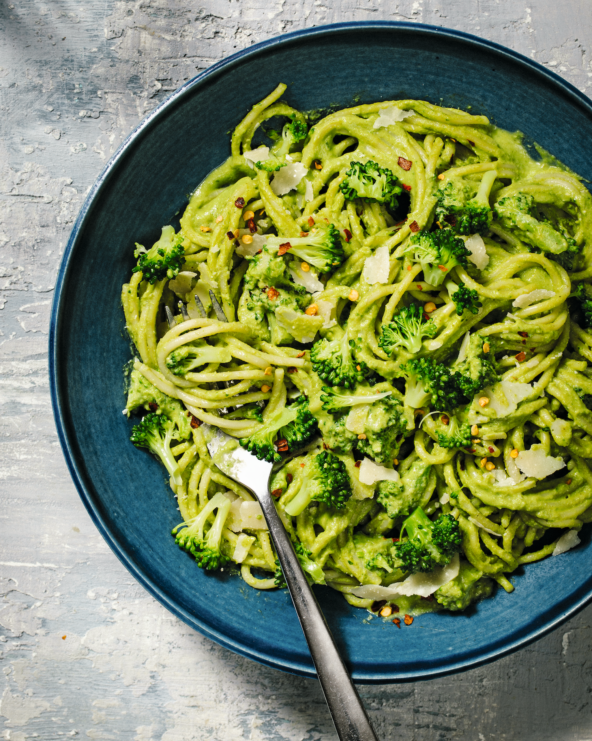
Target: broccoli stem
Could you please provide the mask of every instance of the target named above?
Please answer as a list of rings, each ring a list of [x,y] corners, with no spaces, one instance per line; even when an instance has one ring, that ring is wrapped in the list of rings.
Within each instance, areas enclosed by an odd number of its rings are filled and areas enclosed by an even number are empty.
[[[310,503],[312,499],[312,487],[306,485],[310,479],[305,480],[296,496],[286,505],[285,510],[290,516],[297,516],[303,512]]]

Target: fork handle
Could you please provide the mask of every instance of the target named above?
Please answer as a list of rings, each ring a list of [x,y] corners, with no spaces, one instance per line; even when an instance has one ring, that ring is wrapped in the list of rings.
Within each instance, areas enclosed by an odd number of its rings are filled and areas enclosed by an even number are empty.
[[[268,492],[260,492],[258,498],[262,506],[284,575],[289,590],[317,672],[325,698],[333,719],[340,741],[377,741],[369,720],[349,673],[336,647],[327,623],[301,567],[293,546]]]

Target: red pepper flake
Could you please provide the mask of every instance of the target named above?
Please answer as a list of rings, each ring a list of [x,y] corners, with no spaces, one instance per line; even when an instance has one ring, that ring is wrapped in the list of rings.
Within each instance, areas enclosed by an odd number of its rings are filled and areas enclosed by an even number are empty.
[[[411,232],[416,233],[420,230],[419,226],[416,221],[414,221],[410,224],[410,228]]]
[[[442,265],[438,265],[438,268],[442,270],[443,272],[447,272],[449,270],[444,266]]]
[[[278,497],[282,494],[283,490],[282,488],[278,488],[272,491],[271,492],[272,496],[277,497]]]
[[[148,405],[150,410],[155,413],[158,409],[158,404],[154,402],[150,402]]]
[[[329,447],[325,444],[327,443],[323,442],[323,449],[325,450],[329,450]]]
[[[234,234],[232,231],[228,231],[226,234],[227,238],[232,241],[235,237],[234,238]]]
[[[311,216],[310,216],[307,221],[308,225],[311,227],[313,227],[315,224],[314,218]]]
[[[301,231],[299,234],[300,237],[305,237],[309,236],[309,232],[305,231]]]
[[[399,538],[392,538],[392,542],[395,543],[399,542]]]
[[[287,452],[289,448],[287,440],[284,438],[277,441],[276,445],[278,452]]]
[[[407,268],[408,271],[411,271],[412,268],[411,265],[408,265]]]
[[[571,477],[570,479],[567,479],[566,483],[567,485],[571,485],[572,481]]]
[[[282,256],[288,252],[292,247],[291,242],[281,243],[278,249],[278,256]]]
[[[467,140],[470,145],[474,147],[475,145],[475,143],[473,141],[469,140]]]
[[[400,609],[399,609],[398,605],[394,604],[391,605],[393,613],[399,613]]]
[[[413,622],[414,618],[411,616],[405,613],[404,620],[405,625],[410,626]]]
[[[444,220],[452,226],[456,226],[456,221],[457,223],[456,217],[452,215],[447,215]]]
[[[402,184],[403,189],[407,192],[409,192],[412,190],[412,186],[410,185]]]
[[[385,600],[379,600],[374,602],[373,602],[371,606],[371,610],[374,612],[378,612],[386,605],[387,601]]]
[[[527,338],[529,337],[528,333],[524,331],[519,331],[518,334],[520,337]]]
[[[202,423],[201,420],[197,419],[195,416],[191,415],[191,419],[190,424],[191,428],[196,429],[200,427]]]
[[[295,367],[289,367],[288,369],[288,373],[292,374],[297,372],[299,370]]]
[[[298,353],[296,357],[299,358],[301,358],[305,356],[305,351],[302,351]]]
[[[323,168],[322,164],[319,160],[315,160],[313,164],[315,168],[315,169],[320,170]]]
[[[356,461],[354,465],[355,465],[356,468],[359,468],[361,465],[361,461]]]
[[[247,225],[251,234],[253,234],[257,232],[257,227],[255,222],[253,218],[252,218],[247,221]]]
[[[397,628],[401,629],[400,628],[401,626],[401,622],[400,618],[396,618],[392,620],[393,624],[395,624]]]
[[[515,359],[520,363],[524,361],[526,358],[526,353],[523,351],[521,351],[521,352],[516,355],[515,354]]]
[[[411,169],[412,165],[412,161],[406,159],[402,157],[398,157],[398,164],[403,170],[408,171]]]
[[[494,448],[490,446],[488,446],[488,452],[491,454],[495,453],[494,452]]]
[[[404,221],[397,222],[394,226],[396,227],[400,227],[406,223],[406,220],[402,220]]]
[[[274,300],[278,298],[279,296],[279,291],[273,287],[269,287],[266,292],[269,300]]]
[[[416,286],[418,290],[422,290],[422,285],[420,284],[416,284]]]
[[[346,229],[344,229],[345,238],[346,242],[349,242],[352,238],[352,234],[350,230]]]
[[[286,476],[287,482],[290,483],[293,481],[293,475],[289,473]]]
[[[242,209],[245,205],[245,199],[242,197],[238,197],[235,201],[234,205],[238,208]]]
[[[65,635],[63,635],[62,638],[62,640],[66,640],[67,636]]]

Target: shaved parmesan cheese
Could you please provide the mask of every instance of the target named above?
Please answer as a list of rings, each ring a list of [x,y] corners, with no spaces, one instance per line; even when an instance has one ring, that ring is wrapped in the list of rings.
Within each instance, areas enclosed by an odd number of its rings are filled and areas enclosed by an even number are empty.
[[[565,467],[566,465],[562,458],[557,458],[547,455],[544,450],[533,446],[529,451],[520,451],[516,460],[516,464],[521,471],[528,477],[532,477],[538,479],[543,479],[561,469]]]
[[[460,560],[457,553],[448,565],[435,569],[431,572],[414,574],[410,576],[402,582],[385,587],[376,585],[368,585],[355,588],[351,593],[355,596],[365,599],[372,599],[376,600],[385,599],[390,600],[397,596],[416,596],[427,597],[434,593],[439,588],[458,576],[460,565]]]
[[[247,161],[247,164],[252,168],[254,167],[254,163],[259,162],[257,161],[263,162],[269,159],[269,147],[265,146],[261,146],[256,149],[248,151],[244,153],[244,156]]]
[[[550,427],[551,434],[557,443],[564,446],[568,444],[571,438],[572,424],[566,420],[557,419],[553,421]]]
[[[236,247],[236,252],[239,256],[246,257],[251,257],[257,254],[264,246],[267,240],[264,235],[256,234],[252,234],[253,239],[250,244],[244,244],[242,241],[237,249]],[[250,233],[250,230],[245,230],[245,233]]]
[[[303,271],[299,261],[293,261],[290,266],[290,274],[295,283],[304,287],[310,294],[324,290],[324,284],[318,279],[318,275],[311,270],[307,272]]]
[[[392,469],[388,469],[384,466],[378,465],[369,459],[368,458],[364,458],[359,468],[359,479],[361,483],[368,485],[372,485],[379,481],[389,481],[400,482],[400,477],[398,472]]]
[[[318,309],[318,315],[323,317],[324,321],[323,326],[324,330],[330,328],[336,325],[336,321],[334,313],[336,308],[335,302],[319,299],[316,302]]]
[[[181,271],[174,279],[170,281],[168,285],[171,290],[179,296],[183,296],[191,290],[191,285],[193,280],[197,275],[197,273],[189,271]]]
[[[501,537],[501,535],[490,529],[481,524],[480,522],[471,516],[469,516],[469,520],[477,527],[492,535],[497,537]]]
[[[314,194],[313,187],[311,181],[307,180],[305,182],[305,191],[304,198],[305,202],[309,202],[313,200],[314,198]]]
[[[247,556],[252,545],[255,541],[255,537],[242,533],[238,537],[232,559],[235,563],[242,563]]]
[[[470,336],[470,332],[467,331],[463,339],[460,347],[458,356],[457,363],[460,363],[464,361],[466,357],[467,349],[469,345]]]
[[[271,188],[275,195],[280,196],[284,195],[297,187],[308,171],[306,167],[301,162],[292,162],[275,173],[273,181],[271,183]]]
[[[520,483],[510,476],[502,469],[495,469],[491,472],[494,477],[494,486],[513,486]]]
[[[346,419],[345,425],[346,429],[356,434],[360,434],[364,433],[368,413],[371,405],[363,404],[351,408]],[[375,483],[371,482],[362,481],[362,483]]]
[[[581,541],[578,535],[578,530],[570,530],[561,536],[557,542],[551,556],[556,556],[566,552],[577,546]]]
[[[503,381],[493,387],[486,387],[479,395],[488,397],[490,401],[488,407],[497,413],[498,418],[505,417],[515,412],[519,403],[533,394],[534,390],[531,384],[503,380]]]
[[[322,317],[316,316],[310,316],[285,306],[279,306],[276,312],[276,321],[299,342],[304,344],[308,344],[313,342],[319,329],[322,327],[323,323]]]
[[[242,528],[241,506],[243,502],[243,500],[239,498],[232,502],[229,514],[225,522],[225,526],[235,533],[241,532]]]
[[[390,126],[414,114],[414,111],[405,111],[400,109],[395,106],[392,106],[381,110],[378,117],[374,123],[372,128],[376,129]]]
[[[389,251],[388,246],[384,245],[376,250],[374,254],[365,260],[362,277],[368,284],[372,285],[378,283],[388,283],[389,273]]]
[[[445,492],[441,497],[439,501],[441,505],[447,504],[450,500],[450,498],[448,492]]]
[[[485,244],[482,238],[479,234],[473,234],[465,242],[465,247],[472,253],[468,258],[479,270],[483,270],[489,263],[489,257],[486,251]]]
[[[267,524],[260,505],[259,502],[251,501],[241,501],[240,514],[242,522],[242,529],[256,529],[267,530]]]
[[[525,308],[533,304],[543,300],[555,297],[556,292],[544,289],[536,289],[528,293],[522,295],[518,297],[513,301],[512,306],[518,308]]]

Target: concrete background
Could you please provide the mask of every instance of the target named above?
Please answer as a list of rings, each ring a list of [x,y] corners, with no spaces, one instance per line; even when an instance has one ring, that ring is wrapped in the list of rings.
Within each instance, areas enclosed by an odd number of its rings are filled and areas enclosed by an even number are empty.
[[[83,0],[0,0],[0,584],[1,738],[17,741],[71,737],[141,741],[312,741],[336,739],[318,684],[265,668],[233,654],[188,629],[153,600],[124,570],[96,531],[79,500],[64,463],[54,427],[48,390],[47,329],[56,271],[73,222],[84,197],[102,167],[131,129],[170,92],[218,59],[261,40],[294,29],[345,20],[396,19],[458,28],[500,42],[546,65],[590,95],[592,72],[592,13],[588,0],[455,0],[345,0]],[[555,633],[519,653],[484,668],[435,681],[397,686],[361,687],[361,693],[380,737],[385,741],[490,741],[585,741],[592,739],[590,650],[592,606]]]

